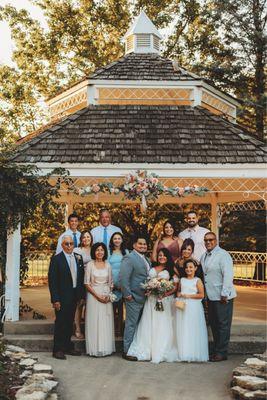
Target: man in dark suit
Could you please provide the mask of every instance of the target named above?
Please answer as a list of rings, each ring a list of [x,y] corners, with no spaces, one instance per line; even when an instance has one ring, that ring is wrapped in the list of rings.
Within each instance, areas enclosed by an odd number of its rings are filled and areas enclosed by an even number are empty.
[[[74,355],[80,355],[80,352],[76,351],[71,340],[73,329],[73,325],[76,307],[78,302],[83,300],[85,296],[84,283],[84,267],[82,258],[80,255],[73,253],[74,243],[72,236],[66,235],[62,237],[62,245],[63,251],[52,257],[50,264],[48,275],[49,288],[51,297],[51,302],[55,311],[54,343],[53,352],[53,357],[61,360],[66,359],[65,354]]]

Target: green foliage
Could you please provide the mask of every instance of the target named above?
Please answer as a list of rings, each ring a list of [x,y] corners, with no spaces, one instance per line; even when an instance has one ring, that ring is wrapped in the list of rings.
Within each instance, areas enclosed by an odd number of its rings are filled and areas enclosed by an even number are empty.
[[[184,229],[185,225],[184,217],[185,213],[191,209],[192,205],[186,204],[174,206],[170,212],[168,207],[155,203],[149,203],[149,206],[146,211],[147,212],[141,213],[139,204],[118,204],[112,203],[108,204],[100,203],[83,203],[81,204],[75,204],[75,212],[81,217],[80,230],[87,229],[91,229],[99,224],[99,210],[102,208],[108,208],[112,214],[112,223],[120,227],[123,231],[128,248],[131,248],[131,242],[135,233],[139,232],[147,235],[149,239],[151,248],[153,243],[159,235],[161,233],[163,224],[167,219],[171,219],[175,225],[177,233]],[[203,226],[210,227],[210,205],[199,205],[195,204],[194,208],[199,214],[201,218],[200,222]]]
[[[214,0],[200,1],[179,1],[179,12],[176,17],[176,21],[166,43],[165,55],[177,58],[181,65],[190,69],[215,84],[221,89],[235,96],[242,101],[238,116],[238,121],[256,132],[258,136],[263,137],[266,99],[264,92],[265,85],[264,62],[266,55],[266,37],[265,33],[266,17],[264,9],[267,0],[246,0],[239,2],[232,0]]]
[[[263,209],[257,211],[236,211],[224,215],[221,222],[220,235],[220,243],[222,247],[228,250],[259,252],[266,252],[266,230],[265,221],[266,213]]]
[[[70,182],[68,175],[63,169],[56,169],[47,175],[41,175],[39,169],[33,166],[16,165],[9,161],[10,153],[6,153],[0,157],[0,269],[4,271],[5,260],[6,242],[7,233],[13,231],[18,225],[21,219],[22,226],[26,226],[33,218],[37,209],[41,210],[44,220],[47,218],[50,219],[56,206],[55,199],[59,197],[59,190],[63,182],[68,185]],[[51,175],[58,177],[51,182]],[[25,261],[24,254],[22,250],[22,260]],[[24,263],[25,268],[28,266]]]
[[[45,110],[41,107],[39,102],[86,76],[95,69],[113,61],[123,54],[121,39],[129,26],[131,18],[144,9],[157,26],[164,29],[165,41],[164,54],[178,60],[181,65],[199,74],[229,93],[243,100],[238,121],[256,130],[259,136],[263,136],[263,124],[265,108],[264,85],[265,81],[264,64],[266,53],[266,39],[264,32],[266,20],[264,12],[265,0],[246,0],[239,2],[232,0],[133,0],[104,0],[100,1],[86,0],[32,0],[32,3],[42,8],[45,19],[44,26],[30,16],[26,10],[18,10],[10,5],[0,8],[0,19],[9,22],[15,47],[13,57],[14,67],[0,66],[0,99],[5,105],[4,114],[0,112],[0,135],[9,138],[36,129],[44,118]]]

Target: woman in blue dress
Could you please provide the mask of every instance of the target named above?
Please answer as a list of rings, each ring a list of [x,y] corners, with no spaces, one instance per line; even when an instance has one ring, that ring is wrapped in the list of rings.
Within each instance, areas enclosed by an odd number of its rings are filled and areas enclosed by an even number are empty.
[[[123,332],[123,306],[122,295],[119,283],[119,277],[121,262],[124,255],[128,254],[128,250],[125,249],[125,247],[122,234],[119,232],[115,232],[111,237],[109,246],[110,250],[110,255],[108,260],[111,266],[112,270],[113,281],[114,287],[113,292],[116,296],[116,300],[113,302],[115,333],[116,336],[122,336]]]

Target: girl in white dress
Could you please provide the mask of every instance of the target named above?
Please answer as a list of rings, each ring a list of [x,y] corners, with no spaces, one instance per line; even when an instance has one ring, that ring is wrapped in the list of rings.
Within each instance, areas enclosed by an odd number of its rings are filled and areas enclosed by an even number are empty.
[[[155,296],[151,295],[146,300],[141,319],[139,323],[132,343],[128,351],[127,355],[137,357],[138,360],[150,360],[154,363],[159,363],[163,361],[172,362],[177,360],[177,352],[174,346],[175,337],[174,333],[172,309],[172,304],[174,299],[173,295],[177,289],[177,283],[175,283],[175,288],[164,296],[162,300],[164,311],[159,311],[155,310],[155,305],[157,300]],[[159,278],[168,280],[173,277],[173,266],[174,264],[170,252],[165,248],[159,250],[157,257],[157,266],[149,270],[149,277],[152,278],[158,277]]]
[[[200,278],[194,276],[195,275],[198,265],[195,260],[190,260],[185,261],[184,268],[187,277],[182,277],[179,283],[177,296],[180,300],[184,301],[185,305],[184,309],[177,308],[176,313],[176,332],[178,352],[178,357],[179,361],[198,362],[205,362],[209,360],[208,345],[208,336],[203,307],[201,301],[204,296],[204,288]]]
[[[84,282],[87,290],[86,314],[85,321],[86,354],[98,357],[109,355],[115,351],[114,321],[112,304],[110,301],[110,295],[113,287],[111,266],[107,261],[108,254],[107,249],[104,243],[97,243],[92,246],[91,254],[92,260],[86,265]]]

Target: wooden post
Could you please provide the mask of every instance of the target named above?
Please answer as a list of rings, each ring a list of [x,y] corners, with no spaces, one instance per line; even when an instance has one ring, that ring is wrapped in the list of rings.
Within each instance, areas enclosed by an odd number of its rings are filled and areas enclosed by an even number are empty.
[[[68,228],[68,217],[72,212],[73,214],[73,202],[71,200],[67,200],[69,201],[64,205],[66,206],[65,209],[65,226],[67,230]]]
[[[6,310],[5,321],[19,321],[19,302],[20,292],[19,288],[20,280],[20,252],[21,232],[21,228],[20,223],[16,230],[12,233],[8,235],[7,240],[6,270],[6,277],[5,300],[5,306]]]
[[[219,224],[220,220],[218,202],[217,193],[212,193],[211,196],[211,229],[216,235],[219,243]]]

